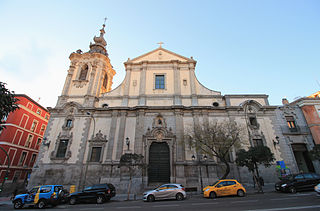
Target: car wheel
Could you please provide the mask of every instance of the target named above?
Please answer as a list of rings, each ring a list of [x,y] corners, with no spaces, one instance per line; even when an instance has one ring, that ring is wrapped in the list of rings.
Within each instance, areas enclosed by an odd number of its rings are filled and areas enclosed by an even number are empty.
[[[239,189],[237,192],[237,196],[242,197],[246,196],[245,195],[245,192],[243,190]]]
[[[40,200],[37,205],[38,208],[40,209],[44,209],[46,206],[46,202],[44,200]]]
[[[71,205],[75,205],[76,203],[76,198],[75,197],[71,197],[69,201],[70,206]]]
[[[180,201],[184,199],[184,197],[182,193],[177,193],[176,196],[176,200]]]
[[[289,189],[289,192],[292,193],[296,193],[297,192],[295,187],[293,186],[292,185]]]
[[[96,199],[96,203],[98,204],[102,204],[104,201],[104,197],[100,195],[98,195]]]
[[[213,199],[217,197],[215,192],[212,191],[211,193],[210,191],[209,198]]]
[[[21,200],[16,200],[14,203],[14,209],[18,209],[22,208],[23,205]]]
[[[155,201],[155,197],[153,195],[149,195],[147,198],[148,203],[149,202],[151,202]]]

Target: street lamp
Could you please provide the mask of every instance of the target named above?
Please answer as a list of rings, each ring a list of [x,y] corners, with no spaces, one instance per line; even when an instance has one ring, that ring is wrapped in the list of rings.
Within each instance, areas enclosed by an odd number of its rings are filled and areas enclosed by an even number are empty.
[[[202,156],[203,155],[198,155],[198,160],[196,162],[196,159],[195,155],[191,155],[193,156],[191,157],[194,162],[195,162],[195,160],[197,165],[199,169],[200,182],[201,192],[203,192],[203,184],[202,175],[202,171],[201,166],[203,162],[202,159],[202,157],[205,162],[207,160],[207,156],[206,155]]]
[[[89,112],[85,113],[90,116],[93,120],[93,124],[94,122],[93,127],[92,140],[94,138],[95,132],[95,118],[92,116],[94,115]]]
[[[130,141],[128,137],[126,137],[125,142],[126,140],[126,144],[128,148],[128,152],[129,151]]]

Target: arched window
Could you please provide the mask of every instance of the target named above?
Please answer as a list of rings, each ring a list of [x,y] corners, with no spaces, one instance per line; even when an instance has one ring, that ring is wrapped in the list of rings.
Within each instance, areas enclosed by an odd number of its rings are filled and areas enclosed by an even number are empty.
[[[86,78],[88,70],[88,66],[86,65],[85,65],[81,68],[80,77],[79,75],[79,80],[86,80]]]
[[[105,74],[103,83],[103,87],[106,88],[107,88],[108,78],[107,74]]]

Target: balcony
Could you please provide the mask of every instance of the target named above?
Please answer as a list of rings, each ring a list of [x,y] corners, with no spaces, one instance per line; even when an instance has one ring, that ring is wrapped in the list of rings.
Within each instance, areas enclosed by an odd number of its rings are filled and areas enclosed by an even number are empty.
[[[281,127],[280,125],[282,133],[285,135],[308,135],[309,133],[309,128],[306,126],[298,126],[297,124],[296,128],[290,128],[286,125],[282,125]]]

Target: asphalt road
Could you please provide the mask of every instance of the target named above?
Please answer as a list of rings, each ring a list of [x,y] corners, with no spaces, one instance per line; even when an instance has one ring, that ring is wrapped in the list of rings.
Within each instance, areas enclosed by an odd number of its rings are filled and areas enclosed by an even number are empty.
[[[241,198],[237,197],[225,197],[214,199],[206,199],[199,196],[194,196],[182,201],[169,200],[152,202],[134,201],[111,201],[104,204],[79,204],[71,206],[72,205],[60,205],[54,208],[47,208],[46,210],[56,211],[69,210],[74,210],[81,211],[86,210],[90,211],[109,210],[128,210],[132,211],[137,210],[153,211],[162,210],[168,211],[175,210],[175,211],[180,210],[194,210],[198,211],[203,210],[226,210],[230,211],[234,210],[241,211],[260,211],[295,210],[320,210],[320,197],[315,194],[315,192],[305,192],[296,194],[276,193],[254,194]],[[0,210],[14,210],[12,205],[0,205]],[[21,210],[34,210],[34,208],[25,208]]]

